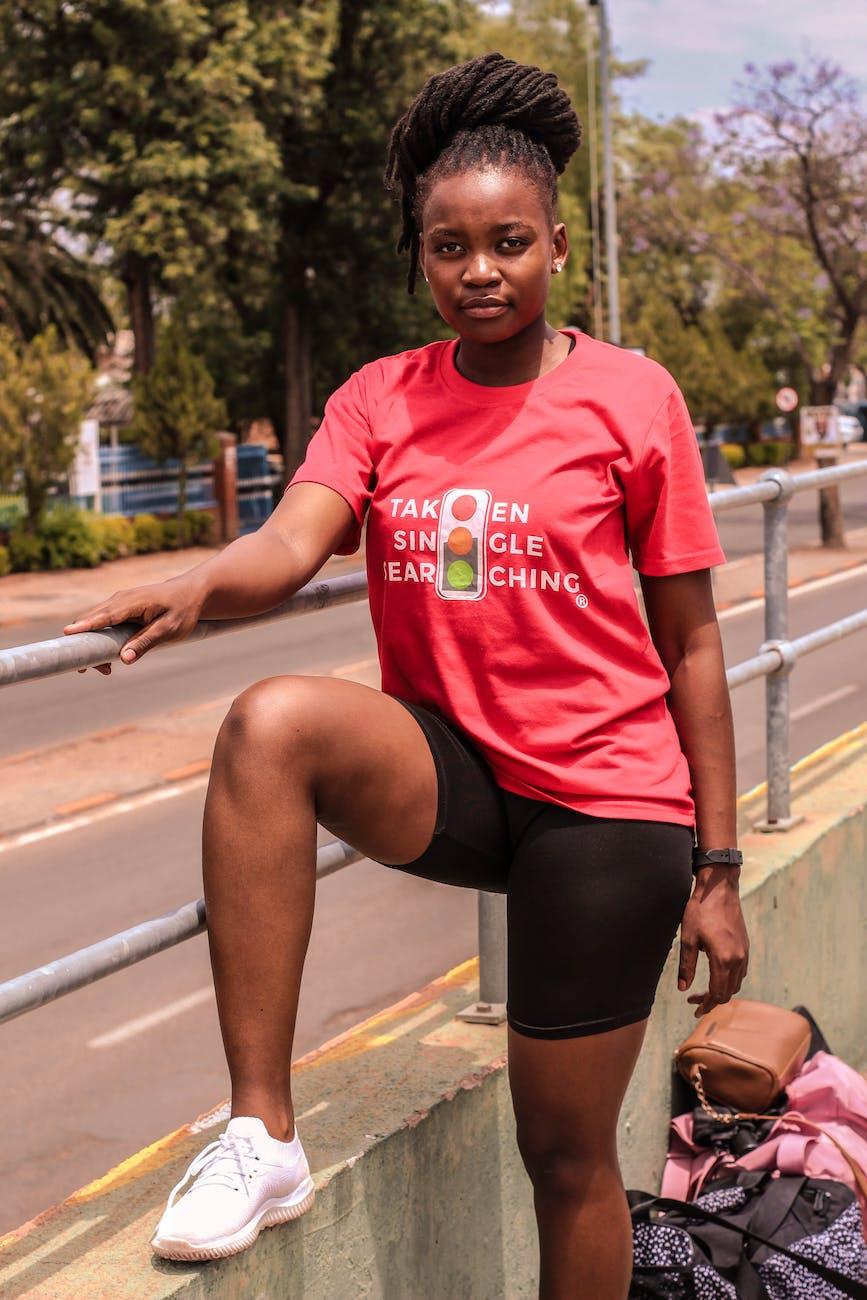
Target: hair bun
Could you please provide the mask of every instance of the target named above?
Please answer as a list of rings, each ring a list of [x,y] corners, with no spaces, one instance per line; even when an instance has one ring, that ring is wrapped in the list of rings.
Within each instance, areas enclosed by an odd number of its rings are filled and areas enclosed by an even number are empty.
[[[429,77],[410,109],[415,146],[413,161],[417,172],[425,171],[457,132],[485,125],[502,124],[520,131],[546,148],[557,173],[562,173],[581,141],[581,125],[567,94],[558,84],[556,75],[532,65],[521,64],[494,51]]]

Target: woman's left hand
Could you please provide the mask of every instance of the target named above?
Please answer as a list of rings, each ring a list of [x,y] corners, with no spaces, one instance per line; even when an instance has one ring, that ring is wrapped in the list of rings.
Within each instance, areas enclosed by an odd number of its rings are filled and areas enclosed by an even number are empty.
[[[710,978],[708,992],[691,994],[687,1002],[698,1004],[694,1015],[699,1018],[718,1005],[726,1002],[739,991],[748,968],[749,941],[741,908],[738,885],[739,872],[721,866],[708,866],[697,872],[694,889],[682,917],[678,987],[682,992],[691,986],[695,977],[699,951],[704,951],[708,958]]]

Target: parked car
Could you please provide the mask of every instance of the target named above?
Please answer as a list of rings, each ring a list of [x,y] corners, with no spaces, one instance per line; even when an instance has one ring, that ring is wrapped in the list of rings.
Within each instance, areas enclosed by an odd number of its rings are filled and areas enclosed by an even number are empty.
[[[841,413],[838,417],[838,425],[841,442],[845,445],[862,440],[864,436],[864,430],[859,419],[855,416]]]
[[[839,403],[841,437],[845,443],[867,440],[867,402]]]

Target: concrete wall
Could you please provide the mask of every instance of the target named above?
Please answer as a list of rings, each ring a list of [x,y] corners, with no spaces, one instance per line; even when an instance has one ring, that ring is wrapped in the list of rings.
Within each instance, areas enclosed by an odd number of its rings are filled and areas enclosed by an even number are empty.
[[[316,1175],[317,1200],[313,1210],[296,1223],[264,1232],[253,1248],[234,1259],[201,1265],[178,1265],[154,1259],[147,1244],[169,1190],[194,1154],[222,1128],[225,1106],[162,1140],[0,1242],[0,1295],[51,1300],[186,1297],[329,1300],[500,1300],[536,1296],[536,1246],[529,1184],[518,1160],[505,1068],[505,1029],[463,1024],[454,1013],[474,999],[478,971],[471,961],[297,1063],[298,1123]],[[857,1067],[867,1060],[865,985],[867,894],[867,724],[819,750],[796,768],[794,809],[804,820],[784,834],[763,834],[749,828],[762,815],[761,788],[739,801],[745,907],[753,947],[745,996],[811,1008],[836,1052]],[[692,1009],[675,987],[676,945],[662,980],[642,1056],[625,1100],[619,1140],[626,1185],[654,1189],[661,1173],[672,1101],[672,1051],[693,1025]]]

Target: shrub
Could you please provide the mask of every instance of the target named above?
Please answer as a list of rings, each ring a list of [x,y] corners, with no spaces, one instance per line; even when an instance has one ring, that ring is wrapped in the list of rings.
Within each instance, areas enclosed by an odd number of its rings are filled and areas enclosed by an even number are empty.
[[[202,546],[211,546],[215,544],[216,528],[216,520],[213,514],[208,510],[190,509],[186,511],[189,540],[188,544]]]
[[[15,527],[26,515],[26,505],[23,497],[17,497],[12,495],[0,496],[0,531],[8,531]]]
[[[179,530],[179,520],[175,517],[169,517],[162,520],[163,548],[170,550],[178,549],[189,544],[189,526],[185,517],[183,531]]]
[[[43,540],[43,567],[53,570],[78,567],[96,567],[101,560],[99,542],[84,511],[74,507],[56,507],[41,519],[38,531]]]
[[[723,443],[721,446],[721,452],[731,469],[734,470],[742,468],[746,462],[746,451],[743,445],[735,443]]]
[[[12,564],[10,554],[7,547],[0,545],[0,577],[5,576],[11,572]]]
[[[89,522],[100,549],[101,559],[109,560],[130,555],[135,552],[135,531],[132,521],[122,516],[112,516],[92,515]]]
[[[83,512],[73,507],[57,507],[42,518],[36,531],[30,534],[20,525],[13,529],[9,538],[9,550],[13,569],[18,571],[59,570],[74,567],[96,567],[100,561],[99,545]]]
[[[134,517],[133,521],[134,548],[136,553],[148,553],[160,550],[163,546],[163,522],[155,516],[150,514],[139,514]]]
[[[15,529],[9,535],[9,553],[13,571],[38,571],[44,568],[43,559],[43,545],[41,536],[37,534],[30,534],[20,529]]]
[[[764,443],[765,457],[765,463],[770,466],[783,466],[794,456],[794,443],[787,440],[771,440]]]

